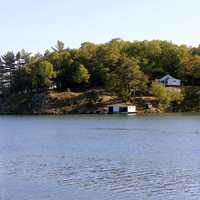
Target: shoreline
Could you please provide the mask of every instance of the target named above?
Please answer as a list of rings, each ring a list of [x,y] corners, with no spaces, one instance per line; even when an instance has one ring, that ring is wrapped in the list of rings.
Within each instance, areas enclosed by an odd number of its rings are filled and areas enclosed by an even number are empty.
[[[109,93],[102,91],[98,91],[96,95],[91,95],[91,91],[75,92],[68,92],[48,91],[48,92],[29,94],[13,94],[6,97],[0,97],[0,115],[59,115],[65,115],[86,114],[93,115],[97,114],[101,115],[102,114],[106,115],[108,113],[105,109],[109,105],[114,105],[118,104],[125,105],[136,105],[137,115],[159,114],[178,113],[198,113],[198,111],[192,110],[186,110],[182,107],[177,108],[173,107],[171,109],[164,111],[159,110],[157,105],[156,98],[151,96],[146,96],[136,97],[133,102],[125,102],[121,99]],[[147,108],[147,104],[151,104],[152,108]]]
[[[116,114],[100,113],[67,113],[63,114],[47,113],[0,113],[0,116],[74,116],[78,115],[83,116],[85,115],[90,116],[150,116],[148,115],[152,116],[153,115],[158,116],[175,115],[200,115],[200,112],[163,112],[159,113],[151,112],[138,112],[133,114],[123,113]]]

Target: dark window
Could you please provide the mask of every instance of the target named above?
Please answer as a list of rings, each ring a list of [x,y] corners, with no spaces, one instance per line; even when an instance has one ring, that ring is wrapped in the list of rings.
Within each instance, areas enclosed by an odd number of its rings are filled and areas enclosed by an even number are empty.
[[[113,113],[113,107],[109,107],[108,111],[110,112],[108,113]]]
[[[128,112],[128,107],[120,107],[119,112]]]

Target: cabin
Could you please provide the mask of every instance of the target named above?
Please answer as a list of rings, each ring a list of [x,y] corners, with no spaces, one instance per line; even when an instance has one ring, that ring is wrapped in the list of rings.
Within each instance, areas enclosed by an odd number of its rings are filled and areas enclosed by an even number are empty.
[[[130,113],[134,113],[138,112],[136,110],[136,106],[124,105],[109,105],[108,108],[108,113],[110,114],[125,113],[130,114],[128,113],[132,114]]]
[[[167,87],[180,87],[181,85],[181,80],[175,78],[170,75],[165,75],[165,76],[158,80],[162,83]]]

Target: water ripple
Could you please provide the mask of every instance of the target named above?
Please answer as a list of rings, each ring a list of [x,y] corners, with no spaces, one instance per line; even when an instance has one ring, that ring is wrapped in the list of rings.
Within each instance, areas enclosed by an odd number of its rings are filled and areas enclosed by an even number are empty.
[[[91,158],[91,157],[86,159],[48,156],[50,157],[38,156],[26,156],[28,157],[23,157],[13,160],[4,160],[0,165],[0,173],[11,177],[15,176],[22,179],[28,179],[36,182],[41,180],[52,181],[65,186],[78,186],[85,189],[94,190],[110,191],[114,193],[121,193],[135,195],[139,195],[142,193],[159,197],[161,195],[167,195],[175,198],[177,193],[184,194],[193,198],[200,195],[200,168],[164,168],[156,168],[152,162],[142,160],[123,162],[115,160]]]

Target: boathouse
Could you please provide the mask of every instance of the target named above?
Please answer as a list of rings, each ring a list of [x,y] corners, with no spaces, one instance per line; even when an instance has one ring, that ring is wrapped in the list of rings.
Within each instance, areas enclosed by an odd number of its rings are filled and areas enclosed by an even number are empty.
[[[108,108],[108,112],[109,114],[126,113],[134,113],[138,112],[136,110],[136,106],[124,105],[109,105]]]

